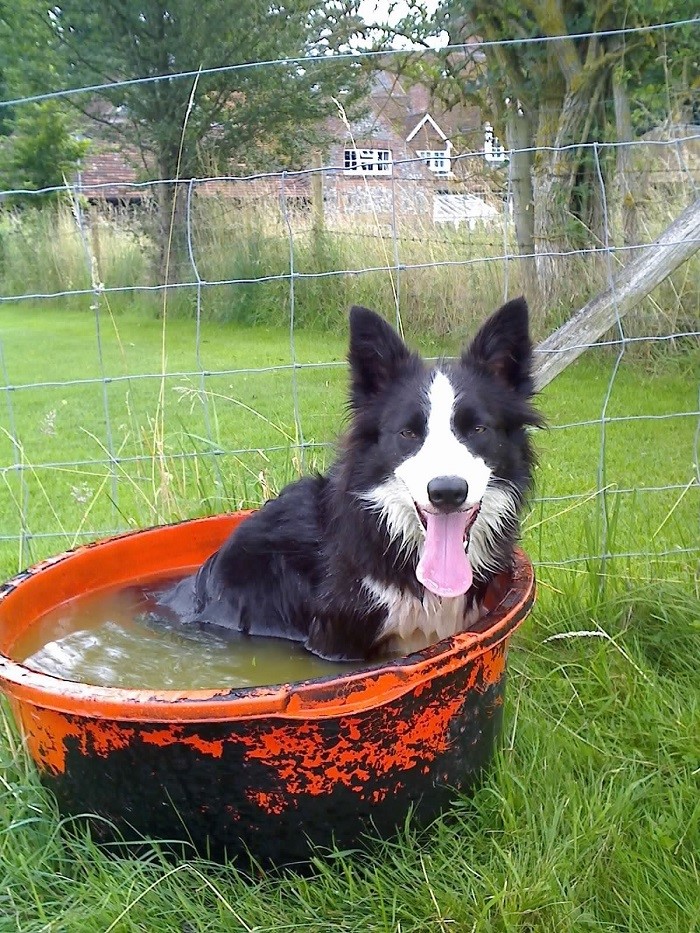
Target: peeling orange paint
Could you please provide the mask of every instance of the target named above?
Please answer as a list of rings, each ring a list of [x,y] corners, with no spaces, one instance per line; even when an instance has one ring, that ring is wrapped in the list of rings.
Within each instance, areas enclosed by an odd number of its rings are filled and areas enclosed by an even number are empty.
[[[160,729],[144,731],[141,736],[144,743],[164,747],[177,744],[181,744],[193,747],[201,753],[214,758],[219,758],[223,755],[224,740],[206,740],[195,734],[187,734],[184,725],[172,725]]]
[[[338,735],[330,749],[324,746],[324,737],[317,723],[292,723],[274,727],[262,734],[241,736],[239,740],[246,744],[248,757],[262,760],[282,780],[286,795],[310,794],[316,796],[329,793],[337,783],[358,791],[357,773],[370,773],[375,777],[409,769],[426,760],[431,760],[446,749],[450,742],[448,725],[465,699],[461,692],[447,703],[433,702],[423,708],[420,715],[410,720],[393,719],[386,745],[378,745],[374,733],[366,742],[361,740],[356,720],[339,719]],[[503,652],[485,668],[489,683],[495,682],[503,671]]]
[[[106,757],[113,751],[128,747],[133,740],[134,728],[122,728],[118,723],[105,722],[98,720],[79,720],[55,711],[26,705],[13,703],[14,710],[26,739],[28,748],[34,760],[43,768],[53,774],[65,771],[66,741],[74,738],[83,754]]]
[[[48,677],[9,659],[13,639],[49,609],[78,594],[174,570],[173,564],[196,566],[219,546],[242,517],[234,514],[135,533],[60,555],[0,586],[0,684],[8,695],[31,755],[44,775],[69,788],[86,775],[69,813],[91,808],[118,824],[122,811],[138,830],[138,816],[147,823],[173,793],[190,817],[234,825],[236,834],[258,829],[264,813],[284,824],[286,812],[298,819],[323,811],[320,797],[335,795],[349,815],[384,803],[384,810],[396,807],[402,793],[406,808],[422,797],[434,797],[441,782],[454,784],[470,766],[460,756],[482,756],[483,738],[503,701],[500,691],[509,636],[528,612],[534,598],[534,577],[528,559],[518,551],[514,573],[488,593],[489,627],[477,633],[462,633],[405,659],[330,679],[262,688],[181,692],[98,688]],[[88,798],[105,773],[103,810]],[[141,780],[144,793],[129,784]]]
[[[251,789],[246,792],[246,796],[249,801],[253,802],[264,811],[270,814],[278,815],[285,811],[289,805],[289,801],[280,794],[272,792],[265,792]]]
[[[183,723],[165,724],[161,727],[139,730],[139,739],[146,744],[164,747],[176,744],[188,745],[207,757],[221,758],[227,742],[243,742],[250,758],[261,760],[280,776],[289,794],[325,794],[336,782],[357,790],[359,779],[410,768],[444,751],[448,744],[448,725],[463,702],[465,694],[480,680],[482,690],[502,677],[505,661],[504,651],[496,650],[480,664],[474,665],[460,692],[447,703],[440,700],[424,704],[419,715],[411,719],[393,718],[388,726],[387,743],[382,746],[363,740],[361,721],[356,717],[339,717],[338,734],[332,749],[325,748],[321,725],[311,720],[272,724],[264,730],[258,729],[244,735],[232,734],[228,739],[206,740],[188,730]],[[64,770],[65,740],[70,737],[77,740],[83,754],[91,753],[103,757],[115,750],[128,747],[134,740],[135,728],[121,723],[92,720],[74,720],[58,712],[15,704],[33,757],[43,767],[55,773]],[[413,690],[413,695],[418,698],[425,690],[430,695],[429,682]]]
[[[80,730],[77,725],[69,723],[64,715],[51,711],[13,702],[12,707],[21,730],[25,738],[29,753],[41,768],[52,773],[62,773],[65,769],[66,739],[70,737],[79,738]]]

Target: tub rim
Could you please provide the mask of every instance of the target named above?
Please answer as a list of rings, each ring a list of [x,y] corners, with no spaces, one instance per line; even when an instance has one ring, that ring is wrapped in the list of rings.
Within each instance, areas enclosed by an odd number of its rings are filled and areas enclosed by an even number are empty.
[[[272,717],[307,719],[359,713],[387,702],[440,675],[447,674],[496,649],[526,617],[535,600],[535,577],[531,562],[520,548],[515,549],[511,581],[496,605],[488,611],[493,621],[486,630],[456,634],[413,654],[363,667],[348,673],[274,685],[232,688],[196,689],[186,691],[98,686],[67,680],[32,669],[0,652],[0,686],[12,701],[85,718],[144,722],[187,723]],[[40,574],[63,571],[71,559],[94,559],[127,540],[157,534],[177,533],[173,529],[202,524],[245,520],[251,510],[241,511],[155,526],[114,535],[64,552],[25,569],[0,586],[0,625],[2,616],[11,612],[12,595]]]

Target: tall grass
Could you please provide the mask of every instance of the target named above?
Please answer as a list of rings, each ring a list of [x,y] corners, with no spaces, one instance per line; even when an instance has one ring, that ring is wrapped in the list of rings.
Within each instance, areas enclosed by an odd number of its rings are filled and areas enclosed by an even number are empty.
[[[70,205],[52,202],[42,209],[20,209],[0,211],[0,293],[4,296],[31,294],[46,294],[91,289],[90,268],[78,225]],[[111,286],[136,286],[149,284],[149,255],[153,245],[144,230],[141,221],[123,211],[104,211],[87,214],[92,248],[97,260],[102,283]],[[68,303],[72,307],[89,307],[91,297],[71,296]]]
[[[199,275],[206,285],[200,292],[203,319],[246,324],[285,325],[293,309],[296,326],[343,330],[346,306],[359,302],[391,313],[397,306],[409,332],[441,336],[459,333],[508,294],[513,295],[525,290],[519,264],[515,256],[512,227],[501,219],[477,227],[437,225],[423,215],[332,215],[321,225],[311,209],[271,196],[247,197],[208,194],[194,197],[189,232],[196,269],[187,259],[179,280],[194,283]],[[89,262],[70,205],[53,203],[42,208],[0,212],[0,293],[4,296],[56,293],[90,288]],[[145,207],[138,212],[84,206],[86,225],[102,285],[125,290],[109,296],[115,314],[134,305],[146,313],[160,314],[163,307],[162,294],[140,291],[159,284],[154,274],[156,252],[153,217]],[[690,330],[700,311],[697,287],[700,259],[687,263],[644,301],[625,325],[629,335]],[[618,270],[629,257],[621,252],[608,263],[585,254],[560,259],[560,275],[546,306],[534,301],[536,336],[542,336],[607,284],[608,272]],[[673,219],[673,207],[647,204],[643,227],[644,238],[651,239]],[[169,311],[191,317],[198,303],[195,285],[169,290]],[[69,296],[60,302],[66,307],[90,307],[91,297]]]

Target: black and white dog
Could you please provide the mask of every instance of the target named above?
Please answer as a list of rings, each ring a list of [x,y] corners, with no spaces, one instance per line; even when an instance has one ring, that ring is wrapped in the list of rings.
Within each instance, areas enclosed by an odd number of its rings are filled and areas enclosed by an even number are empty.
[[[216,625],[245,634],[272,636],[302,641],[308,650],[330,660],[365,660],[414,651],[473,626],[489,579],[509,566],[518,532],[518,514],[531,481],[534,460],[526,428],[542,423],[532,405],[531,348],[525,299],[508,302],[484,324],[457,363],[428,367],[380,316],[360,306],[350,311],[350,425],[329,473],[300,479],[239,526],[219,550],[160,601],[186,622]]]

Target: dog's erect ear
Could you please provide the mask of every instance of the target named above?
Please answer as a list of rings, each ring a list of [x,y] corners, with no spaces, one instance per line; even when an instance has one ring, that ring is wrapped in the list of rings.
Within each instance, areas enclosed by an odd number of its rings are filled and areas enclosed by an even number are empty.
[[[397,333],[381,316],[366,308],[359,306],[352,306],[349,316],[350,333],[348,359],[351,372],[351,404],[355,407],[370,398],[387,385],[396,374],[400,365],[411,357],[411,353]]]
[[[524,296],[507,303],[489,317],[462,355],[462,361],[466,364],[474,364],[490,373],[500,381],[524,396],[532,396],[534,389],[531,372],[532,360],[532,344],[529,336],[528,323],[528,307]]]

